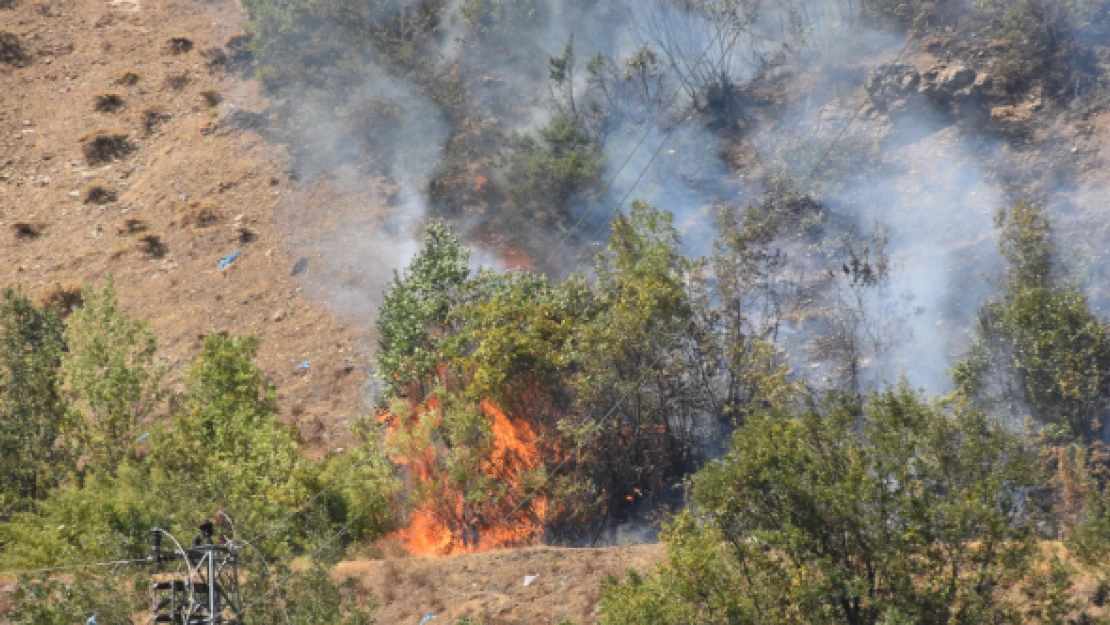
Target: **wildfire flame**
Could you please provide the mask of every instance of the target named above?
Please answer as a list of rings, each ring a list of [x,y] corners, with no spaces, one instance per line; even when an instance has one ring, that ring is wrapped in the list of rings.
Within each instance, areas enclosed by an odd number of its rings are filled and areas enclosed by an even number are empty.
[[[490,456],[481,469],[486,477],[508,486],[510,495],[493,505],[481,519],[467,509],[464,492],[449,489],[446,511],[442,502],[428,502],[411,514],[408,527],[394,534],[411,554],[419,556],[439,556],[486,551],[502,547],[535,544],[542,538],[547,505],[545,496],[520,492],[521,477],[524,473],[540,468],[542,461],[536,445],[538,435],[524,419],[512,419],[490,401],[482,400],[481,409],[491,418],[492,448]],[[426,482],[441,479],[435,469],[437,449],[429,440],[427,445],[412,457],[394,457],[394,461],[407,467],[412,478]],[[392,424],[386,435],[396,434],[401,426],[386,414],[386,420]],[[438,407],[433,401],[425,410]]]

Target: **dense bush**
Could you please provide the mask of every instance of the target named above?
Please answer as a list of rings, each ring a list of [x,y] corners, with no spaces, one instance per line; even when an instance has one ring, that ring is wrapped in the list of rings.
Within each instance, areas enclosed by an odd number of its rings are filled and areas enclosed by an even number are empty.
[[[513,145],[507,173],[509,196],[517,207],[532,211],[553,209],[556,214],[565,215],[569,213],[571,200],[597,188],[602,173],[603,163],[599,143],[581,127],[574,118],[560,117],[538,130],[536,135],[525,135],[518,137]]]
[[[777,408],[753,417],[734,434],[732,451],[695,477],[693,498],[697,507],[674,520],[665,537],[670,556],[657,573],[606,582],[602,607],[606,623],[652,624],[769,622],[842,623],[975,623],[1007,621],[1016,614],[1008,593],[1022,579],[1034,550],[1024,497],[1037,478],[1035,456],[1018,439],[977,411],[932,405],[904,386],[870,397],[863,406],[832,394],[813,405]]]
[[[1041,207],[1019,201],[1011,210],[999,213],[1000,250],[1007,263],[1001,295],[981,305],[976,338],[965,360],[958,364],[953,373],[960,390],[967,397],[1010,417],[1018,427],[1027,414],[1049,429],[1049,437],[1058,440],[1080,439],[1089,441],[1100,436],[1110,401],[1110,326],[1092,312],[1086,296],[1059,268],[1049,223]]]

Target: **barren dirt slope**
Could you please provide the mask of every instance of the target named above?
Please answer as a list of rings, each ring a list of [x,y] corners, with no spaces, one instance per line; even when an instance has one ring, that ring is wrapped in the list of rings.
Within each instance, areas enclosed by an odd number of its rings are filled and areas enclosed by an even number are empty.
[[[291,276],[298,260],[287,245],[290,234],[278,214],[293,191],[282,152],[240,123],[264,105],[255,82],[220,71],[211,52],[242,31],[243,15],[234,0],[10,0],[0,3],[0,259],[0,287],[21,286],[40,297],[54,286],[93,281],[109,273],[114,275],[123,305],[131,314],[150,319],[178,378],[205,333],[255,334],[262,339],[260,363],[278,384],[280,403],[288,419],[300,425],[312,449],[318,451],[342,438],[347,423],[360,409],[366,361],[357,332],[301,293],[314,268],[309,257],[306,272]],[[220,260],[241,249],[242,253],[224,272],[217,268]]]
[[[629,568],[647,573],[666,556],[662,544],[595,549],[525,548],[439,558],[391,559],[342,563],[336,568],[336,577],[356,577],[360,590],[380,605],[373,614],[378,623],[393,625],[418,624],[428,613],[436,616],[435,622],[451,625],[464,615],[483,625],[556,625],[566,620],[579,625],[598,623],[597,606],[600,583],[608,574],[622,576]]]

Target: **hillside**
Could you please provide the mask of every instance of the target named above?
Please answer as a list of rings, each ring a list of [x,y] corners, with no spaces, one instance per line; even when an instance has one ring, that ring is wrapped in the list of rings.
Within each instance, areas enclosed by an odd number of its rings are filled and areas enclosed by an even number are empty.
[[[168,370],[166,394],[147,405],[142,389],[121,402],[144,421],[112,430],[93,403],[107,369],[80,333],[112,334],[42,313],[41,330],[0,345],[0,412],[10,397],[48,387],[52,406],[12,401],[3,474],[21,477],[0,499],[0,571],[141,556],[158,522],[190,537],[200,521],[221,514],[234,522],[223,537],[257,539],[243,556],[247,592],[305,599],[299,622],[344,623],[366,605],[377,624],[598,625],[603,580],[632,569],[647,574],[609,590],[617,605],[606,622],[629,624],[666,612],[671,624],[697,612],[705,623],[759,613],[812,617],[813,622],[1103,622],[1109,619],[1110,570],[1090,564],[1110,553],[1110,1],[0,0],[0,289],[19,287],[63,317],[78,309],[83,287],[111,277],[125,313],[148,323]],[[139,593],[103,593],[104,587],[136,589],[147,581],[115,567],[36,580],[38,592],[58,580],[102,591],[48,598],[40,605],[125,610]],[[16,579],[0,579],[0,621],[34,603],[15,599]],[[249,624],[301,606],[284,598],[253,610]],[[25,429],[52,433],[26,445],[42,454],[21,473]],[[41,378],[10,374],[4,362],[32,362]],[[662,521],[688,507],[659,545]]]
[[[21,60],[0,63],[0,281],[4,287],[19,285],[40,298],[112,274],[126,310],[150,320],[177,378],[206,333],[256,334],[263,341],[259,361],[276,384],[286,420],[299,426],[311,449],[322,449],[345,436],[347,423],[363,409],[368,337],[305,293],[316,268],[311,255],[304,274],[291,275],[304,250],[296,250],[288,213],[298,190],[282,151],[242,125],[264,103],[256,82],[223,72],[211,53],[242,32],[243,15],[235,2],[65,0],[49,3],[22,1],[0,11],[0,30],[20,45]],[[127,144],[119,158],[99,161],[83,150],[82,139],[100,131],[119,132]],[[240,249],[243,254],[224,271],[217,263]],[[97,98],[111,97],[109,105],[99,104]]]

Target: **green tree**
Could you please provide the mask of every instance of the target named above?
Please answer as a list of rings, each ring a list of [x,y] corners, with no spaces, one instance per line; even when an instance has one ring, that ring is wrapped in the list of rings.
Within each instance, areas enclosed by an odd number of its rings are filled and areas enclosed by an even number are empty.
[[[458,292],[469,276],[469,250],[460,244],[457,236],[443,222],[433,221],[427,227],[422,251],[403,272],[395,277],[383,300],[377,324],[379,347],[377,355],[378,379],[384,386],[386,398],[417,393],[421,400],[431,389],[429,378],[442,358],[438,344],[448,334],[449,314]]]
[[[395,491],[392,473],[366,430],[356,433],[365,442],[344,454],[334,453],[316,464],[303,457],[295,431],[279,423],[272,388],[253,361],[257,347],[256,339],[209,336],[184,382],[184,391],[173,403],[173,422],[151,428],[151,450],[143,457],[125,457],[117,467],[91,469],[84,479],[71,481],[52,491],[34,510],[14,515],[10,522],[0,525],[0,564],[21,568],[144,556],[148,549],[148,533],[154,525],[191,535],[199,522],[222,511],[234,520],[240,539],[266,534],[261,546],[270,558],[291,556],[329,538],[337,551],[361,538],[382,535],[391,525],[390,505]]]
[[[509,197],[518,208],[529,210],[555,210],[561,214],[569,209],[569,202],[578,195],[597,186],[604,166],[600,145],[596,138],[584,128],[574,114],[566,114],[558,117],[548,124],[538,129],[537,134],[517,137],[513,144],[507,174]]]
[[[1066,441],[1075,438],[1088,441],[1096,437],[1104,426],[1103,417],[1110,405],[1110,327],[1094,314],[1084,293],[1055,266],[1056,261],[1051,226],[1041,207],[1019,201],[1010,211],[1001,211],[996,222],[1001,229],[1000,250],[1007,263],[1000,296],[984,303],[980,308],[977,336],[965,359],[954,368],[954,378],[962,394],[992,409],[1000,410],[1019,426],[1026,415],[1047,427],[1049,438]]]
[[[269,599],[251,607],[247,612],[244,621],[246,625],[267,625],[278,623],[289,625],[370,625],[375,622],[370,613],[376,606],[361,604],[356,578],[350,578],[338,583],[333,581],[330,571],[319,562],[314,562],[307,571],[291,572],[284,567],[275,572],[276,576],[256,575],[247,579],[244,592],[246,597],[260,597],[267,595]],[[282,583],[280,588],[275,587],[278,582]]]
[[[16,511],[26,509],[36,500],[46,496],[70,467],[70,457],[59,440],[64,434],[68,405],[61,392],[59,370],[65,345],[61,321],[55,313],[38,308],[22,292],[6,289],[0,297],[0,519]]]
[[[78,419],[76,430],[78,440],[91,463],[111,468],[117,465],[122,457],[132,452],[141,426],[149,420],[166,395],[161,385],[167,368],[156,359],[157,342],[147,323],[132,318],[120,310],[111,277],[100,291],[88,285],[82,295],[83,305],[69,316],[64,336],[70,353],[61,365],[66,387],[76,398],[75,406],[82,414]]]
[[[1015,614],[1006,594],[1023,576],[1033,550],[1033,534],[1026,518],[1025,494],[1037,479],[1035,456],[1015,437],[979,412],[956,406],[947,411],[922,399],[904,385],[870,397],[862,408],[851,398],[836,394],[797,411],[780,408],[752,417],[734,433],[732,449],[721,462],[710,464],[694,478],[695,510],[676,519],[666,536],[670,557],[655,575],[606,582],[603,608],[606,623],[667,623],[828,622],[856,624],[906,622],[953,623],[1005,622]]]

